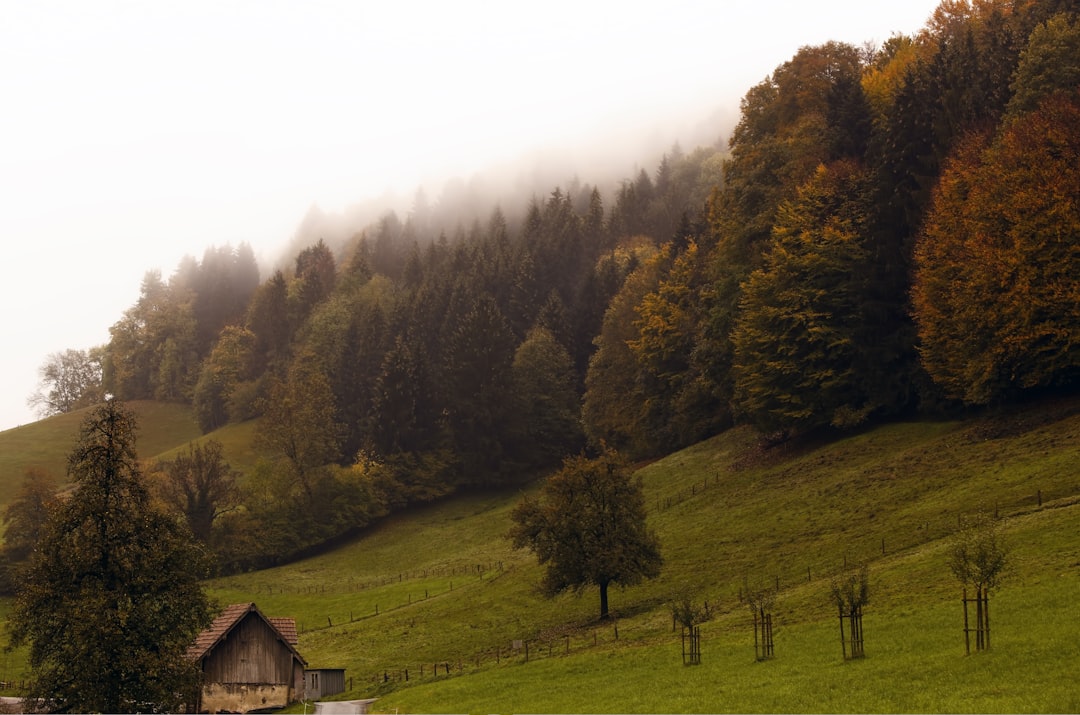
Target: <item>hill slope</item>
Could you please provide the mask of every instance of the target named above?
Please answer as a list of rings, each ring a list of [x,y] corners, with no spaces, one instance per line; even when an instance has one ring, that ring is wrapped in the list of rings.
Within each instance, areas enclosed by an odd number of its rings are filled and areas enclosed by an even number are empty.
[[[823,444],[786,445],[764,450],[751,430],[736,429],[640,468],[651,525],[660,536],[667,564],[660,579],[611,594],[617,621],[598,624],[595,590],[545,600],[536,592],[541,572],[528,552],[513,552],[504,536],[520,492],[476,493],[395,515],[335,552],[275,569],[218,579],[207,585],[221,604],[254,599],[268,615],[296,617],[302,630],[300,649],[313,667],[346,667],[350,697],[378,697],[377,710],[483,712],[519,710],[576,712],[829,711],[1077,711],[1080,707],[1072,667],[1080,653],[1080,628],[1074,606],[1080,575],[1080,399],[1065,399],[967,421],[898,423]],[[1012,565],[1005,586],[993,596],[993,650],[965,659],[959,587],[946,566],[947,543],[961,515],[995,510],[1005,520]],[[844,663],[828,583],[846,565],[867,562],[871,568],[871,599],[866,618],[867,659]],[[0,434],[0,446],[9,462],[32,458],[31,447],[62,461],[82,419],[75,414]],[[166,453],[198,436],[186,410],[138,403],[141,455]],[[777,588],[777,658],[756,663],[748,613],[738,600],[744,586]],[[703,625],[704,657],[701,667],[683,668],[678,634],[673,632],[669,601],[681,591],[708,605],[712,619]],[[216,435],[242,465],[247,424]],[[26,671],[19,651],[5,656],[3,680],[14,680]]]
[[[341,550],[286,567],[214,581],[210,591],[223,602],[254,599],[267,614],[295,616],[303,629],[299,647],[314,667],[346,667],[353,697],[380,696],[379,709],[411,711],[760,711],[1077,710],[1070,663],[1080,654],[1080,625],[1073,614],[1080,556],[1080,402],[1065,400],[966,422],[921,422],[884,426],[831,443],[761,450],[752,433],[737,429],[640,469],[652,525],[660,535],[667,564],[660,579],[612,594],[618,624],[596,622],[596,592],[545,599],[535,591],[541,573],[528,553],[512,551],[504,537],[517,493],[470,495],[394,517]],[[961,515],[995,510],[1006,521],[1013,566],[1007,583],[993,599],[995,638],[992,652],[964,659],[960,586],[946,568],[947,541]],[[828,580],[849,564],[866,562],[872,566],[866,661],[843,663]],[[701,668],[683,668],[668,603],[681,590],[708,604],[713,619],[704,625],[705,657]],[[756,664],[748,615],[737,599],[743,585],[776,587],[777,659]]]
[[[91,408],[86,408],[0,432],[0,512],[20,486],[27,468],[39,468],[48,473],[60,484],[66,480],[67,458],[78,438],[80,426]],[[139,429],[136,446],[140,458],[147,459],[199,438],[200,432],[189,407],[180,404],[149,401],[133,401],[128,404],[137,416]]]

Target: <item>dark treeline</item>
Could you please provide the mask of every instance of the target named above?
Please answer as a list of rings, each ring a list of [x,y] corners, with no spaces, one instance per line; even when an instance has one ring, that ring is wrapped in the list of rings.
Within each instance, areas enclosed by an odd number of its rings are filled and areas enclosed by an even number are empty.
[[[259,417],[255,448],[269,456],[244,482],[242,507],[221,513],[210,536],[229,569],[254,566],[289,557],[350,532],[395,508],[440,497],[462,487],[488,487],[544,471],[587,446],[580,404],[605,309],[624,282],[656,250],[657,236],[687,240],[716,181],[722,150],[715,146],[685,153],[676,145],[664,156],[656,173],[642,171],[618,186],[607,209],[598,188],[575,181],[530,200],[513,227],[499,207],[490,208],[487,219],[448,228],[434,220],[437,211],[420,200],[403,219],[391,211],[337,248],[322,240],[299,251],[290,265],[258,283],[249,247],[210,249],[201,262],[188,258],[166,283],[154,272],[145,277],[140,298],[114,327],[102,361],[105,389],[122,399],[178,400],[190,403],[204,432]],[[160,476],[177,474],[176,463],[158,469]]]
[[[605,204],[599,189],[576,181],[513,209],[513,222],[494,206],[484,220],[448,225],[448,196],[434,208],[421,199],[404,218],[390,212],[341,246],[321,241],[300,250],[292,264],[259,283],[249,248],[218,249],[183,264],[168,282],[148,274],[139,300],[114,327],[102,361],[105,388],[122,398],[189,401],[204,431],[261,416],[258,443],[270,460],[246,480],[244,506],[215,521],[231,568],[268,562],[338,536],[396,508],[471,486],[489,486],[552,467],[566,455],[604,444],[637,459],[666,453],[743,422],[775,439],[967,404],[1001,404],[1043,389],[1073,386],[1080,363],[1080,255],[1080,32],[1076,3],[1063,0],[944,0],[923,29],[872,48],[833,43],[803,48],[742,98],[741,117],[726,148],[671,149],[655,168],[624,180]]]

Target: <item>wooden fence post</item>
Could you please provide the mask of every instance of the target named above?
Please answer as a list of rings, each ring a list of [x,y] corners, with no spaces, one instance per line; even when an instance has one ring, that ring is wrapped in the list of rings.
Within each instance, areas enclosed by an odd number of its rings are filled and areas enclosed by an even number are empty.
[[[844,661],[848,659],[847,652],[847,645],[844,632],[844,617],[843,606],[842,603],[839,607],[839,613],[840,635],[842,646],[842,653]]]
[[[962,599],[964,618],[964,630],[966,655],[970,655],[970,632],[968,606],[968,600],[966,592],[966,588],[964,588],[962,592]]]

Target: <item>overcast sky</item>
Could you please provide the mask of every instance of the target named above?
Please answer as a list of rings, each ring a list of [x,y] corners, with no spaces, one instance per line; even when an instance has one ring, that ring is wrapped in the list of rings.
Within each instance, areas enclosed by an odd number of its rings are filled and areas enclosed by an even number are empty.
[[[273,259],[313,203],[330,212],[392,190],[409,196],[418,184],[471,173],[542,148],[583,147],[636,132],[661,134],[666,146],[720,111],[736,118],[740,97],[803,46],[835,40],[860,44],[920,30],[937,0],[676,0],[654,1],[370,0],[293,2],[34,0],[0,0],[0,232],[4,254],[0,294],[6,338],[0,360],[0,431],[36,419],[25,403],[38,381],[37,369],[51,352],[104,344],[110,327],[136,301],[144,272],[157,268],[167,279],[184,255],[202,256],[205,247],[248,242],[265,261]],[[626,156],[628,168],[642,157]]]

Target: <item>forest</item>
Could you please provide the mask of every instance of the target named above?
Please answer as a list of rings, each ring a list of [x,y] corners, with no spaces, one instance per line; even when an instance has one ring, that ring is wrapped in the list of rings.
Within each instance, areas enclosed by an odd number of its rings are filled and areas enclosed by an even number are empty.
[[[803,47],[742,97],[739,122],[726,143],[684,150],[674,145],[651,172],[643,169],[609,191],[574,179],[519,206],[476,206],[467,193],[417,201],[405,217],[390,213],[341,242],[312,239],[271,276],[261,279],[251,247],[217,247],[182,262],[170,277],[147,273],[138,300],[113,324],[107,345],[54,357],[44,405],[55,413],[94,403],[102,396],[190,403],[203,432],[258,418],[254,446],[267,457],[240,483],[209,442],[154,470],[160,477],[207,463],[227,482],[195,531],[214,548],[223,572],[278,563],[340,538],[395,510],[461,490],[505,485],[549,471],[569,455],[610,448],[636,461],[666,454],[738,424],[753,425],[767,445],[808,434],[836,434],[882,420],[1014,403],[1051,390],[1074,389],[1080,368],[1080,4],[1068,0],[943,0],[922,29],[872,47],[835,43]],[[172,500],[191,520],[194,501]]]

